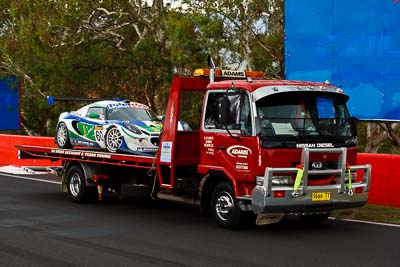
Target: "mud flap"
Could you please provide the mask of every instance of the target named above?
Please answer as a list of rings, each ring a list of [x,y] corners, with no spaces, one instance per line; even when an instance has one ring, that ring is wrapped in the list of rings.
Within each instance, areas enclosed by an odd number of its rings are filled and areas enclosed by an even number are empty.
[[[266,225],[270,224],[277,223],[282,220],[283,216],[284,218],[284,213],[261,213],[257,215],[256,224],[259,225]]]

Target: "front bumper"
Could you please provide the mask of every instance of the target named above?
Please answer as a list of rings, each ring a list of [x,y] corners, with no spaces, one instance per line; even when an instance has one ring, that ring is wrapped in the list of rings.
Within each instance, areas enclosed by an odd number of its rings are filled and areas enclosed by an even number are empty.
[[[321,211],[330,211],[338,209],[347,209],[361,207],[367,202],[370,183],[371,167],[369,164],[365,165],[347,166],[346,161],[347,148],[310,149],[304,148],[302,154],[302,166],[304,166],[304,172],[301,185],[296,191],[293,186],[273,186],[272,179],[274,174],[285,173],[294,173],[298,172],[298,168],[266,168],[264,177],[261,177],[261,184],[257,185],[254,189],[251,196],[251,208],[254,213],[291,213],[310,214]],[[320,170],[308,170],[310,153],[336,153],[340,154],[340,160],[338,169]],[[307,185],[309,175],[325,175],[327,174],[335,174],[339,177],[335,184],[312,186]],[[363,176],[361,181],[350,184],[347,174],[349,170],[352,172],[362,172]],[[314,193],[321,193],[325,195],[329,195],[329,198],[321,199],[313,198]],[[279,191],[279,196],[275,193]]]
[[[296,197],[292,197],[293,188],[278,187],[273,190],[286,192],[284,197],[274,197],[274,193],[269,196],[263,186],[257,186],[253,191],[251,199],[252,199],[252,210],[256,213],[275,213],[279,212],[286,213],[312,213],[318,211],[324,211],[329,210],[355,208],[363,206],[368,201],[368,194],[365,190],[365,185],[359,184],[354,184],[352,188],[363,187],[363,192],[354,194],[350,196],[348,193],[339,193],[339,186],[330,187],[316,186],[308,187],[307,191],[302,191],[300,195]],[[319,193],[317,192],[330,193],[330,200],[322,200],[318,201],[312,200],[312,193]]]

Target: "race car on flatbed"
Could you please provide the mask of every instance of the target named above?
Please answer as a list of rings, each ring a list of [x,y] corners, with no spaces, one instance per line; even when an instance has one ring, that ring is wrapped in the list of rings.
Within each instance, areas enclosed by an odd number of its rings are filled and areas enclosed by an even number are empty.
[[[72,112],[64,112],[60,115],[56,130],[56,134],[55,141],[60,148],[71,148],[75,145],[106,149],[110,152],[125,151],[136,153],[154,153],[158,150],[159,140],[159,136],[162,128],[162,124],[154,113],[148,106],[139,103],[126,101],[105,100],[92,103]]]

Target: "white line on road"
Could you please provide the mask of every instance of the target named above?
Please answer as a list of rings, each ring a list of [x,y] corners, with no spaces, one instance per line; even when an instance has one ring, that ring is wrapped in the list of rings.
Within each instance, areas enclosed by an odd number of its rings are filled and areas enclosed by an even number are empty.
[[[353,222],[360,223],[371,224],[376,225],[387,226],[400,228],[400,225],[395,224],[385,223],[373,222],[360,220],[350,219],[343,219],[343,221]]]
[[[57,184],[61,185],[61,182],[53,181],[46,180],[42,179],[27,177],[11,175],[10,174],[0,173],[0,175],[10,177],[19,179],[30,180],[35,181],[48,183]]]

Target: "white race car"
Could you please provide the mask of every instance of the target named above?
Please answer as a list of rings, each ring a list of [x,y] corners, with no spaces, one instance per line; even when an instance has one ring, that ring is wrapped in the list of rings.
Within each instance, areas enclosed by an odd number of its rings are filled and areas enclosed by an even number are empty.
[[[74,146],[85,146],[106,149],[110,152],[127,152],[140,154],[143,153],[154,153],[158,151],[160,133],[162,129],[162,123],[148,106],[136,102],[106,100],[93,103],[85,106],[76,111],[70,112],[64,112],[60,115],[56,130],[56,134],[55,141],[60,148],[71,148]]]

